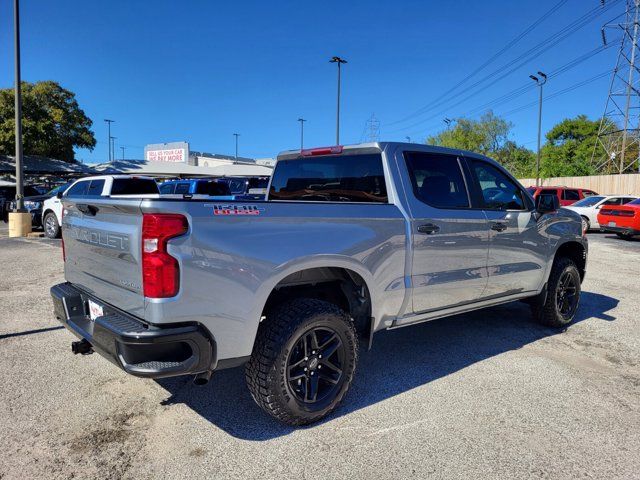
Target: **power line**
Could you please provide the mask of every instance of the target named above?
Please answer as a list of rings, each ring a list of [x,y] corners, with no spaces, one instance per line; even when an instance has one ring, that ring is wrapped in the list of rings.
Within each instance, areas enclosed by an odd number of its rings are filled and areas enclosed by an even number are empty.
[[[570,92],[611,74],[611,70],[606,70],[606,71],[565,88],[550,95],[545,96],[543,99],[544,101],[552,99]],[[528,108],[538,105],[538,101],[537,100],[500,114],[501,117],[508,117]],[[438,125],[434,125],[425,131],[430,131],[440,126]],[[412,132],[412,134],[421,133],[419,132]]]
[[[469,111],[465,114],[460,116],[468,116],[509,102],[523,95],[535,87],[528,82],[501,96],[487,102]],[[553,70],[548,74],[549,78],[553,78],[566,72],[605,50],[612,45],[602,45],[571,60],[565,64]],[[405,128],[393,130],[389,133],[406,132],[407,129],[416,127],[432,119],[438,118],[449,111],[453,108],[466,102],[475,96],[478,93],[472,93],[449,107],[438,112]],[[413,134],[418,133],[414,131]]]
[[[601,78],[603,78],[611,74],[611,70],[608,70],[582,81],[572,85],[568,87],[545,97],[544,96],[544,101],[552,99],[570,92],[576,89],[591,83]],[[501,114],[502,117],[507,117],[538,104],[538,101],[534,101],[529,103],[508,111]]]
[[[506,64],[480,79],[475,82],[464,90],[458,92],[447,98],[431,102],[415,112],[401,120],[387,124],[389,126],[404,122],[416,117],[420,116],[429,111],[441,106],[445,105],[471,90],[478,87],[497,76],[493,83],[503,79],[543,53],[552,48],[565,39],[620,2],[622,0],[613,0],[606,5],[592,9],[551,36],[527,50]],[[474,95],[483,91],[484,87],[477,89],[475,93],[465,98],[467,99]],[[422,120],[406,128],[412,128],[428,120]]]
[[[431,102],[426,106],[430,106],[437,102],[456,90],[474,76],[492,63],[516,44],[529,33],[561,7],[569,0],[562,0],[539,18],[516,37],[509,42],[502,48],[469,74],[460,81]],[[391,123],[388,125],[392,125],[403,122],[406,119],[402,119]]]

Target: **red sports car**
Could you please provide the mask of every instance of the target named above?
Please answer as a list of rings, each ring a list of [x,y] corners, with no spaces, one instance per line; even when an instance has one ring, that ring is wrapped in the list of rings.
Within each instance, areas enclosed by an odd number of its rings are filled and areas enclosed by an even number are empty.
[[[619,237],[628,239],[635,235],[640,235],[640,198],[624,205],[616,206],[607,206],[602,208],[597,216],[602,231],[616,233]]]

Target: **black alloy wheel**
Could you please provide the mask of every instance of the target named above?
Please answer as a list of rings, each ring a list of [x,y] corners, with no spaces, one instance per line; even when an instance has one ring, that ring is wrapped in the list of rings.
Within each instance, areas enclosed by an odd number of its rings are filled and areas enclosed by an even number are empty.
[[[317,327],[303,333],[295,344],[287,361],[287,383],[292,395],[301,402],[308,403],[321,402],[333,395],[340,385],[343,378],[343,367],[346,349],[339,335],[332,329],[328,327]]]
[[[578,289],[573,272],[565,270],[559,279],[556,291],[556,303],[557,311],[566,319],[572,318],[578,305],[578,298],[577,293]]]

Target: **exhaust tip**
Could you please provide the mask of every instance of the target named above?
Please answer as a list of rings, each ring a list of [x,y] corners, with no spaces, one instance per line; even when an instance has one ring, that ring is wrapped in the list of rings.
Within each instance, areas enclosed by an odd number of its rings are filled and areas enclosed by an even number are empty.
[[[193,383],[198,386],[202,386],[206,385],[209,381],[212,375],[212,371],[207,371],[197,374],[194,378]]]

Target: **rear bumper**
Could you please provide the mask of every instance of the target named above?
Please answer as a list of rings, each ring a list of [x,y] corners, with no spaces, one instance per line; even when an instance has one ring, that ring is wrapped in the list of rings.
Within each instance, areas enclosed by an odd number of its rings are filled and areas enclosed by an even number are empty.
[[[55,316],[68,329],[78,337],[86,340],[93,346],[94,350],[130,374],[141,377],[157,378],[205,372],[215,369],[215,342],[202,326],[190,324],[168,327],[159,327],[145,323],[138,319],[106,305],[69,283],[61,283],[51,288]],[[103,307],[104,315],[92,320],[88,314],[88,302],[89,298]]]
[[[640,230],[634,228],[629,226],[616,226],[616,227],[605,225],[601,225],[600,228],[601,231],[606,232],[617,233],[629,235],[640,235]]]

